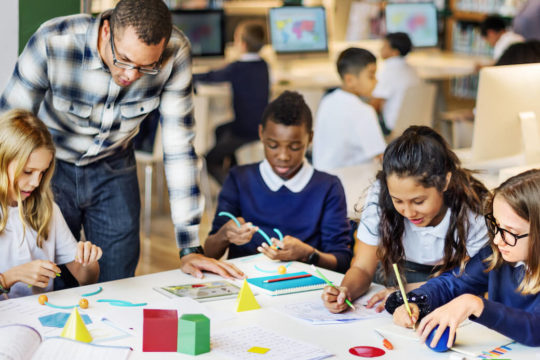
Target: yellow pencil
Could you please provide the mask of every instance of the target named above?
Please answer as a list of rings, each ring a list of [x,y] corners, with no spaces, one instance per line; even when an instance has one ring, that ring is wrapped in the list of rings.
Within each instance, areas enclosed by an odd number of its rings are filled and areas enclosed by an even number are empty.
[[[406,309],[412,321],[412,313],[409,305],[404,287],[402,282],[401,279],[397,265],[394,262],[393,266],[400,290]]]

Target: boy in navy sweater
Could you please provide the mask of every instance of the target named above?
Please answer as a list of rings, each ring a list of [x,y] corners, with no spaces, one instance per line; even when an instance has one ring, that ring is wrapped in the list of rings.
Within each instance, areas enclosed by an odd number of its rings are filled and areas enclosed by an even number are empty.
[[[267,63],[257,54],[264,44],[265,34],[263,27],[259,24],[247,22],[239,25],[236,29],[234,36],[235,46],[241,55],[239,60],[231,63],[222,69],[202,74],[195,74],[193,78],[194,82],[231,82],[233,97],[233,107],[235,114],[234,120],[219,127],[215,130],[216,143],[206,156],[208,171],[221,185],[228,172],[228,164],[235,165],[234,152],[243,145],[258,139],[257,127],[260,121],[263,112],[268,103],[269,95],[269,77]]]
[[[346,215],[346,203],[344,190],[340,181],[337,177],[314,169],[304,157],[312,138],[312,114],[300,94],[286,91],[266,107],[259,128],[259,136],[264,146],[266,159],[260,163],[241,166],[232,169],[222,188],[212,228],[204,247],[206,255],[219,259],[228,247],[230,258],[255,254],[261,252],[270,258],[285,261],[296,260],[343,272],[348,268],[352,256],[351,239],[348,235],[349,225]],[[257,230],[261,229],[270,236],[275,235],[274,228],[279,229],[284,236],[282,241],[272,238],[274,247],[269,246]],[[236,216],[242,226],[237,226],[234,221],[217,214],[226,211]]]
[[[534,169],[510,178],[494,190],[493,197],[488,205],[489,213],[486,217],[486,223],[493,241],[490,247],[485,247],[471,259],[462,273],[457,269],[430,280],[425,284],[407,295],[411,304],[412,320],[403,306],[395,307],[403,302],[398,294],[394,293],[387,300],[386,307],[389,312],[394,312],[394,322],[403,326],[411,326],[420,318],[424,317],[416,330],[424,342],[435,326],[439,324],[430,346],[435,346],[446,327],[450,328],[448,348],[454,337],[454,333],[461,322],[468,318],[503,334],[520,343],[530,346],[540,346],[540,170]],[[487,300],[483,295],[487,290],[488,294]]]

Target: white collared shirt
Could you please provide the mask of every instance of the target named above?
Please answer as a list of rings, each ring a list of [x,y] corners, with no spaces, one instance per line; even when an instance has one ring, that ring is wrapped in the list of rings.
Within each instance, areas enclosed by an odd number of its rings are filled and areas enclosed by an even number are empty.
[[[268,161],[265,158],[259,165],[259,170],[264,182],[272,191],[276,192],[283,186],[287,187],[291,191],[297,193],[304,189],[311,179],[314,172],[313,166],[304,158],[301,169],[290,180],[285,180],[278,176],[272,169]]]
[[[261,58],[258,53],[245,53],[241,55],[238,61],[247,62],[253,61],[257,61],[261,60]]]
[[[493,56],[494,60],[498,60],[506,50],[509,47],[513,44],[523,42],[526,40],[522,36],[511,31],[506,31],[499,39],[496,43],[493,50]]]
[[[434,226],[419,227],[411,223],[408,219],[404,219],[404,229],[402,241],[406,260],[420,264],[429,265],[439,265],[444,256],[444,251],[445,237],[450,223],[450,219],[452,211],[448,209],[444,217],[440,223]],[[361,221],[357,233],[357,238],[368,245],[378,246],[380,241],[378,230],[380,219],[380,209],[378,204],[378,200],[380,188],[380,184],[377,180],[369,190],[361,216]],[[487,243],[488,239],[487,229],[483,217],[474,213],[469,210],[468,215],[469,229],[466,244],[467,252],[468,256],[472,257]]]

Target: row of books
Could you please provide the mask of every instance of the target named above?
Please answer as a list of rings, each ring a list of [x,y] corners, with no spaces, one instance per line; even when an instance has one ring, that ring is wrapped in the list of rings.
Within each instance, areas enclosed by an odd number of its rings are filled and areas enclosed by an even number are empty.
[[[466,11],[484,13],[488,14],[495,13],[506,16],[514,16],[521,7],[524,4],[525,0],[457,0],[455,4],[455,10]]]
[[[450,83],[450,93],[454,96],[459,98],[470,99],[476,99],[479,78],[477,74],[453,79]]]

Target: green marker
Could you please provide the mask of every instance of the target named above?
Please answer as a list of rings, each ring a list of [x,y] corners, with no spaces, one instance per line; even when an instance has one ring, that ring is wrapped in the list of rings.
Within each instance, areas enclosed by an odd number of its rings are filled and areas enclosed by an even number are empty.
[[[328,285],[337,289],[337,287],[328,279],[313,265],[311,265],[312,269],[325,281]],[[355,306],[347,299],[345,299],[346,304],[354,310],[356,310]]]
[[[56,273],[56,276],[59,277],[62,275],[60,273]],[[33,286],[29,284],[28,283],[27,287],[30,288]]]

